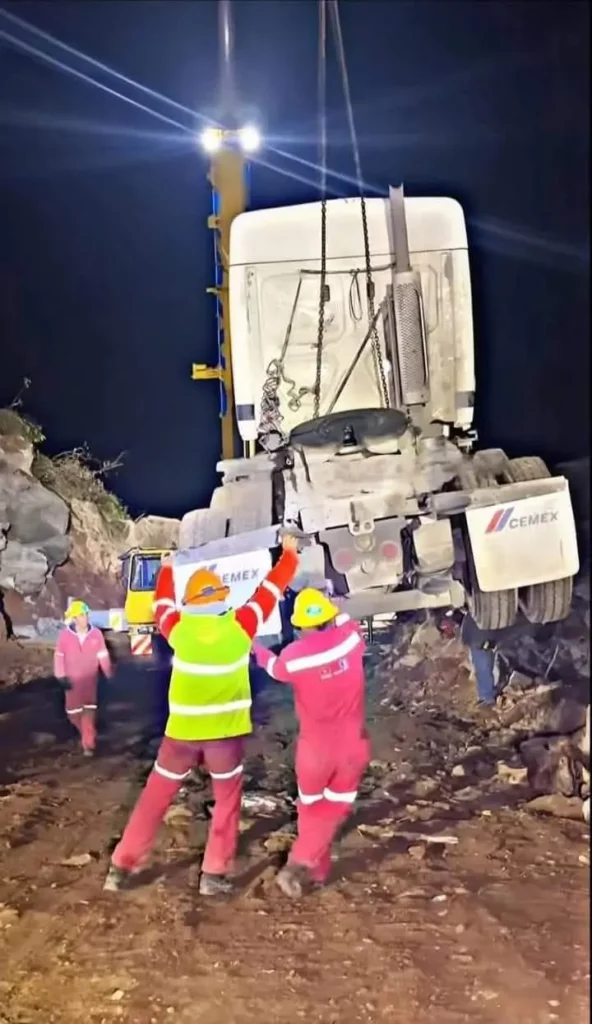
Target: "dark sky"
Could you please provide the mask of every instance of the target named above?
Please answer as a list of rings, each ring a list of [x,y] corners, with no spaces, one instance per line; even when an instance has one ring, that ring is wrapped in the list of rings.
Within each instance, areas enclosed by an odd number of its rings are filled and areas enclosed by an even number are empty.
[[[12,399],[25,375],[32,380],[27,406],[46,429],[49,451],[57,452],[86,442],[102,459],[126,450],[126,462],[112,483],[131,510],[176,514],[209,502],[220,445],[217,386],[190,381],[191,361],[215,362],[213,301],[204,294],[213,277],[211,238],[205,224],[210,204],[205,163],[190,135],[0,41],[0,404]],[[403,180],[408,194],[448,194],[463,202],[469,222],[476,321],[478,426],[483,445],[503,446],[511,455],[540,453],[551,461],[589,453],[589,19],[587,2],[400,0],[346,0],[341,10],[366,181],[378,190]],[[192,110],[215,114],[217,67],[216,5],[208,0],[21,2],[3,8]],[[242,0],[236,4],[237,76],[247,112],[258,114],[274,147],[316,161],[316,4],[311,0]],[[193,118],[112,79],[0,18],[0,28],[191,129]],[[314,187],[256,165],[252,172],[252,207],[314,200]],[[330,167],[346,175],[354,172],[336,76],[330,88]],[[311,177],[312,172],[270,151],[261,156],[287,171]],[[335,179],[336,195],[349,190]]]

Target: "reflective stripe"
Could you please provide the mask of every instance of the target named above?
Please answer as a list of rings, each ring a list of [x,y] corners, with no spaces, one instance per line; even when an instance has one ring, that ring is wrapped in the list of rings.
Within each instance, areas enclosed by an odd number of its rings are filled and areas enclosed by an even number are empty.
[[[60,651],[56,651],[55,653],[55,657],[63,659],[64,657],[64,653]]]
[[[191,769],[181,774],[172,772],[161,767],[156,760],[154,764],[154,771],[163,777],[175,781],[181,781],[188,777],[191,773]]]
[[[353,804],[355,802],[357,795],[357,791],[349,792],[336,792],[330,789],[326,788],[323,793],[323,795],[329,802]]]
[[[303,805],[310,805],[320,801],[323,799],[323,793],[317,794],[306,794],[302,792],[299,787],[298,792],[298,796]]]
[[[266,589],[279,601],[282,597],[282,593],[276,584],[271,581],[264,579],[261,584],[262,587]]]
[[[300,671],[328,664],[341,658],[352,652],[361,641],[361,639],[357,633],[353,633],[338,645],[328,650],[312,655],[291,660],[286,663],[286,668],[290,671]]]
[[[101,659],[107,659],[109,658],[109,654],[107,650],[103,650],[98,653],[98,658]]]
[[[175,656],[172,660],[173,668],[185,673],[192,675],[226,675],[231,673],[242,667],[247,666],[249,662],[249,654],[247,654],[235,662],[224,665],[211,665],[186,662],[179,659]]]
[[[344,625],[346,622],[350,621],[350,616],[346,613],[340,613],[336,618],[334,624],[338,626]]]
[[[74,714],[81,713],[84,709],[84,707],[80,706],[82,707],[67,710],[67,714],[72,715],[70,714]]]
[[[194,705],[185,705],[170,703],[169,708],[171,714],[185,715],[190,716],[201,716],[212,715],[239,710],[248,709],[252,703],[251,698],[247,699],[230,702],[223,704],[212,704],[200,706]]]
[[[259,604],[255,601],[249,601],[244,607],[252,609],[255,614],[257,619],[257,623],[258,627],[262,625],[264,621],[264,616],[263,611]]]
[[[167,618],[169,616],[177,613],[177,609],[173,605],[173,607],[167,609],[160,617],[160,623],[162,624]]]
[[[153,605],[154,610],[160,606],[167,606],[174,609],[176,608],[175,601],[169,598],[159,598]]]
[[[96,710],[97,708],[97,704],[85,704],[84,706],[84,710]]]
[[[266,666],[264,666],[264,670],[273,678],[277,678],[274,672],[274,667],[278,659],[278,657],[274,655],[269,660]]]
[[[243,772],[243,765],[241,764],[234,769],[228,772],[222,773],[210,772],[211,779],[222,780],[226,780],[235,777]]]

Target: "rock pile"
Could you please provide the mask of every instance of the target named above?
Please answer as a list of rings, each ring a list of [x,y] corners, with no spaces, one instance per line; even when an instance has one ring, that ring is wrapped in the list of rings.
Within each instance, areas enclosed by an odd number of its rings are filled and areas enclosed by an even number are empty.
[[[30,472],[33,459],[33,445],[20,437],[0,435],[0,589],[14,590],[24,596],[39,594],[51,572],[67,560],[71,546],[68,530],[70,522],[70,511],[66,502],[35,479]]]
[[[96,610],[122,607],[125,595],[120,580],[120,555],[133,547],[172,547],[178,542],[179,520],[148,516],[132,521],[114,496],[105,490],[92,472],[73,456],[54,462],[38,452],[28,423],[14,410],[0,410],[0,601],[2,631],[11,630],[18,636],[54,639],[68,600],[76,595]]]

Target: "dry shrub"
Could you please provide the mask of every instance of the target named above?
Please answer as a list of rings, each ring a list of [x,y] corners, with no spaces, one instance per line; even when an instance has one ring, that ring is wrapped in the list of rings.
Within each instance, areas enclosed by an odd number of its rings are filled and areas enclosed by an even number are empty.
[[[41,427],[28,417],[19,412],[14,408],[5,408],[0,410],[0,435],[11,437],[21,437],[33,445],[37,445],[41,443],[45,440],[45,436]]]
[[[103,478],[122,464],[122,455],[115,460],[101,461],[95,459],[85,445],[50,458],[42,453],[36,452],[32,468],[33,475],[45,486],[54,491],[68,503],[75,498],[93,503],[108,526],[116,533],[122,531],[128,519],[128,511],[116,495],[106,489]]]

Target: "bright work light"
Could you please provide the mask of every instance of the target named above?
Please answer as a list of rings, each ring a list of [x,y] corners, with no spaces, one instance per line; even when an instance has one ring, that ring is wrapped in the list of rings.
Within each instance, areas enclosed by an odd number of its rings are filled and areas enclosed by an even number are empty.
[[[238,130],[238,136],[241,147],[245,153],[251,153],[255,152],[260,148],[261,142],[261,136],[259,131],[254,125],[247,125]]]
[[[219,149],[222,144],[223,138],[223,131],[220,129],[211,126],[204,129],[200,136],[200,144],[207,153],[213,153]]]

